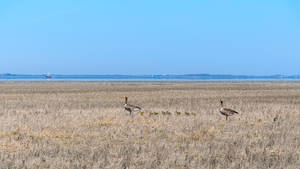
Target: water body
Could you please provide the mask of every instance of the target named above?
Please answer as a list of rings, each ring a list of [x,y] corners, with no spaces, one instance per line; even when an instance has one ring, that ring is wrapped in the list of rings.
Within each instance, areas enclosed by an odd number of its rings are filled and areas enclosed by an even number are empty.
[[[54,74],[50,75],[29,75],[7,74],[0,74],[0,81],[300,81],[300,75],[292,75],[288,76],[282,75],[260,76],[235,75],[221,75],[199,74],[173,75],[58,75]]]

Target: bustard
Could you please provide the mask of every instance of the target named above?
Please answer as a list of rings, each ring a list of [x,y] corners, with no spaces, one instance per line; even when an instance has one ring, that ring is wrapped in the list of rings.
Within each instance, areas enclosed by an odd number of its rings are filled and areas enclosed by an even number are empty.
[[[127,96],[123,97],[125,98],[125,102],[124,106],[125,110],[129,111],[130,112],[130,116],[132,112],[141,110],[141,108],[137,106],[128,104],[127,101],[128,101],[128,97]]]
[[[228,118],[228,116],[231,116],[235,114],[240,114],[236,111],[228,108],[224,108],[223,106],[223,102],[224,101],[220,100],[221,108],[219,110],[222,115],[226,116],[226,121]]]

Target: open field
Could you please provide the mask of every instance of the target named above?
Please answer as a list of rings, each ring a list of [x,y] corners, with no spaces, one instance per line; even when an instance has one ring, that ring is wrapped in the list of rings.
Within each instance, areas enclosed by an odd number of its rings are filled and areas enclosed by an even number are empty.
[[[300,83],[294,82],[183,82],[174,83],[170,82],[0,82],[0,168],[103,168],[120,169],[147,168],[151,169],[162,168],[178,169],[183,168],[244,168],[286,168],[295,169],[300,168]],[[142,107],[144,113],[135,113],[131,116],[123,110],[124,99],[120,97],[127,95],[130,103]],[[220,97],[224,100],[225,107],[234,109],[241,114],[230,117],[228,121],[218,111]],[[279,118],[274,122],[275,117]]]

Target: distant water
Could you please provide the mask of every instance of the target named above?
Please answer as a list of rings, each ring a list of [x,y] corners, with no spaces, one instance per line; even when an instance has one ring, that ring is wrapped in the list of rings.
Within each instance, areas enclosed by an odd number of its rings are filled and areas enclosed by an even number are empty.
[[[300,75],[294,75],[288,76],[282,75],[260,76],[235,75],[221,75],[199,74],[174,75],[56,75],[54,74],[50,76],[42,75],[29,75],[7,74],[0,74],[0,81],[300,81]]]

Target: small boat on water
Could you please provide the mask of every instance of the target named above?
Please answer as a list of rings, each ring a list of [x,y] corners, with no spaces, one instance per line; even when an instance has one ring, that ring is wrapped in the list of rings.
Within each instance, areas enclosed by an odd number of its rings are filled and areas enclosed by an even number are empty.
[[[49,79],[52,78],[52,75],[49,73],[45,75],[45,78]]]

